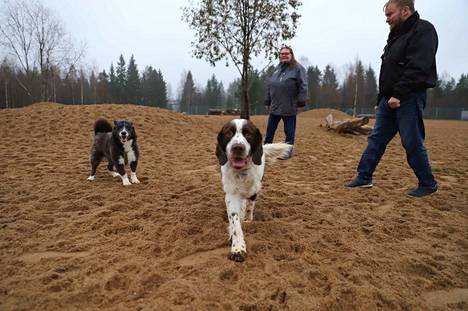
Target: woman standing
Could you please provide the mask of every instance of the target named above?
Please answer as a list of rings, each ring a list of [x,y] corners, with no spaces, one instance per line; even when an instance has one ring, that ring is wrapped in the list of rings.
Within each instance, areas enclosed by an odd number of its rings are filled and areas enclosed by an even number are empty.
[[[298,107],[304,107],[307,97],[307,80],[305,68],[295,60],[293,50],[286,46],[281,48],[279,55],[280,63],[275,69],[267,84],[265,104],[266,108],[269,112],[269,117],[265,141],[265,145],[273,142],[274,135],[280,120],[283,120],[286,138],[285,142],[289,144],[294,145],[296,125],[296,119]],[[280,159],[284,160],[292,158],[292,148],[289,155]]]

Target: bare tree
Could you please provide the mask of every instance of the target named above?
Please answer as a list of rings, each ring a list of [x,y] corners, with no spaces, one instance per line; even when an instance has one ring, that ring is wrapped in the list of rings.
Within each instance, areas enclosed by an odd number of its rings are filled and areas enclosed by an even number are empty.
[[[40,79],[41,91],[40,99],[43,101],[50,101],[51,73],[52,68],[70,68],[71,65],[76,65],[79,60],[84,56],[85,46],[83,43],[77,49],[73,44],[71,39],[65,31],[62,21],[49,9],[36,0],[4,0],[3,2],[0,23],[0,45],[25,74],[27,81],[17,81],[33,100],[34,100],[31,90],[31,82],[36,78]],[[36,77],[35,68],[38,68],[39,73]]]
[[[249,100],[248,95],[249,79],[252,68],[250,63],[252,56],[257,56],[263,53],[269,60],[279,49],[280,43],[295,36],[298,20],[300,16],[296,10],[303,4],[296,0],[200,0],[183,9],[183,19],[196,31],[196,40],[192,42],[194,57],[203,58],[214,66],[217,61],[226,60],[226,66],[231,59],[241,76],[241,118],[249,119]]]
[[[24,81],[29,85],[34,77],[34,73],[32,69],[34,68],[33,43],[33,28],[30,22],[27,11],[22,8],[22,2],[3,1],[0,23],[0,44],[5,50],[7,55],[16,60],[16,62],[24,73],[28,81]],[[29,97],[33,97],[29,89],[21,80],[17,78],[18,84],[25,90]]]

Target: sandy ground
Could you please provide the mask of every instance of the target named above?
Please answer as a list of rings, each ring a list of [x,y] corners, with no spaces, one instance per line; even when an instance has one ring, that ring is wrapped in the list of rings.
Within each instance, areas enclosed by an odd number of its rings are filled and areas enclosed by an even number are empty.
[[[229,116],[187,116],[158,109],[128,105],[68,106],[53,104],[37,104],[26,108],[0,110],[0,130],[2,134],[0,202],[0,310],[468,310],[468,122],[446,121],[427,121],[427,146],[440,191],[429,198],[412,199],[404,195],[417,182],[408,166],[399,139],[394,139],[375,175],[375,187],[371,189],[347,190],[342,185],[353,177],[361,153],[366,144],[366,136],[339,136],[320,127],[327,110],[305,112],[299,116],[295,157],[289,161],[280,161],[267,168],[262,191],[258,198],[254,223],[243,224],[249,257],[242,264],[227,260],[229,248],[223,192],[221,188],[219,168],[215,155],[216,135]],[[86,181],[89,174],[88,155],[93,136],[93,122],[101,116],[111,119],[125,118],[133,120],[136,126],[141,153],[138,175],[142,184],[125,187],[107,173],[105,164],[99,167],[96,181]],[[264,134],[266,126],[266,116],[252,117]],[[284,138],[281,125],[276,140]]]

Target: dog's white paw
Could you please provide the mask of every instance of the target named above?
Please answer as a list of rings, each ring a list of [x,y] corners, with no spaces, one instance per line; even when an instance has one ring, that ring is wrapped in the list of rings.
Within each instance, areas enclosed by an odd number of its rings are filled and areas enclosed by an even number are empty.
[[[130,186],[131,184],[128,178],[128,175],[126,174],[123,176],[121,176],[122,180],[124,186]]]
[[[114,171],[109,172],[111,173],[112,177],[119,177],[120,175],[120,174]]]
[[[94,181],[95,180],[95,176],[90,176],[86,179],[89,181]]]
[[[132,183],[137,184],[141,183],[140,182],[137,177],[136,174],[137,173],[131,173],[131,178],[130,178]]]

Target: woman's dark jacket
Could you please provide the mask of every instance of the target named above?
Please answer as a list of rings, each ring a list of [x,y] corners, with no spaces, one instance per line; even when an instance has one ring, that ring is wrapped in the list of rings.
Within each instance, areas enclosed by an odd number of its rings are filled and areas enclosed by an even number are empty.
[[[265,104],[266,106],[270,106],[270,113],[275,115],[288,116],[297,115],[297,107],[304,107],[307,99],[307,79],[306,72],[303,66],[298,63],[293,64],[279,64],[275,69],[267,84]]]

